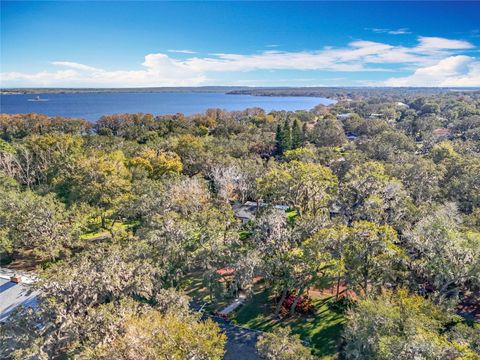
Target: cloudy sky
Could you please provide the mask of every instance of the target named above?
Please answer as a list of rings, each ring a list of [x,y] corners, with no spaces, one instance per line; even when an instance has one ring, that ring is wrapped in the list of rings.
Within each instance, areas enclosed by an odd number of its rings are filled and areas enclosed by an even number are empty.
[[[389,2],[352,2],[260,2],[165,3],[161,2],[42,2],[1,1],[1,22],[0,87],[120,87],[231,85],[266,86],[421,86],[480,87],[480,2]]]

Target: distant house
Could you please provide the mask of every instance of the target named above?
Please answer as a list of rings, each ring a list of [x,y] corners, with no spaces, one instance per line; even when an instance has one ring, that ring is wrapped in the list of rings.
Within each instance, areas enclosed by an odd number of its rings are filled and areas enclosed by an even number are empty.
[[[384,116],[384,114],[380,113],[371,113],[369,116],[369,118],[376,118]]]
[[[27,274],[20,274],[9,269],[4,268],[0,268],[0,323],[5,321],[8,317],[17,307],[21,305],[29,307],[35,307],[37,303],[37,299],[38,293],[32,289],[31,284],[34,280],[34,278]]]
[[[220,268],[215,271],[220,277],[220,279],[218,280],[220,283],[224,283],[230,281],[234,281],[235,269],[231,268]]]
[[[248,223],[248,221],[255,219],[255,215],[258,209],[257,203],[255,202],[247,202],[244,204],[234,204],[232,207],[234,212],[234,216],[242,221],[242,225]]]
[[[336,202],[335,202],[330,205],[330,210],[329,210],[331,218],[332,217],[334,217],[342,213],[342,207],[340,203]]]
[[[254,220],[257,212],[259,208],[263,208],[269,206],[269,204],[263,203],[259,203],[252,201],[248,201],[243,204],[234,204],[232,207],[234,212],[234,216],[242,221],[243,225],[244,224],[251,220]],[[273,208],[278,209],[285,211],[290,207],[286,205],[277,204],[272,206]]]
[[[397,102],[396,105],[401,108],[409,108],[409,105],[406,104],[402,102]]]
[[[338,114],[337,117],[338,120],[345,120],[352,115],[354,115],[354,113],[340,113],[342,114]]]
[[[346,136],[349,141],[353,141],[357,139],[358,136],[356,134],[349,132],[346,135]]]
[[[450,129],[446,128],[438,128],[434,130],[433,131],[433,135],[438,138],[448,138],[452,135],[452,131]]]

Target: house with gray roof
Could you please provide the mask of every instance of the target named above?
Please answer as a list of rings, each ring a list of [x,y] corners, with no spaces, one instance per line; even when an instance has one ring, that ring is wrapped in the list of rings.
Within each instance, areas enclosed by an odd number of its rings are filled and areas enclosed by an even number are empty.
[[[242,224],[246,224],[249,220],[254,220],[258,209],[258,206],[256,202],[247,201],[246,203],[242,204],[234,204],[232,207],[234,212],[234,216],[242,221]]]
[[[36,307],[38,292],[32,288],[32,284],[35,280],[34,276],[25,273],[21,273],[5,268],[0,268],[0,322],[4,322],[14,310],[16,308],[21,305],[31,307]]]
[[[267,207],[272,206],[273,208],[285,211],[288,210],[289,206],[281,204],[269,205],[271,204],[261,202],[259,203],[252,201],[248,201],[243,204],[234,204],[232,207],[234,212],[234,216],[242,221],[242,224],[244,224],[251,220],[254,220],[257,213],[258,209]]]

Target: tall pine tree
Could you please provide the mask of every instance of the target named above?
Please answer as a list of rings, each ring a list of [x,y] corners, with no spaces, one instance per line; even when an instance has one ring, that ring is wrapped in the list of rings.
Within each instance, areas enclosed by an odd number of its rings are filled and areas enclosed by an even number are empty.
[[[302,136],[303,146],[307,143],[308,139],[308,128],[307,123],[303,123],[302,130]]]
[[[276,149],[276,153],[277,155],[281,155],[283,153],[282,148],[282,128],[280,123],[277,124],[275,140]]]
[[[303,132],[299,122],[298,119],[295,119],[292,126],[291,135],[291,148],[294,149],[298,148],[303,146]]]
[[[276,134],[276,145],[277,155],[281,155],[286,151],[292,148],[292,137],[290,124],[286,120],[283,125],[279,124],[277,125]]]
[[[292,145],[291,128],[289,123],[287,119],[284,124],[282,131],[281,137],[282,153],[292,148]]]

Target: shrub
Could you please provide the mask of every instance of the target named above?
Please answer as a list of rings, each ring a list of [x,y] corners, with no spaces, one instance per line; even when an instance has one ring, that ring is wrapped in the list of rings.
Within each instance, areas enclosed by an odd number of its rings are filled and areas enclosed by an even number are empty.
[[[306,295],[302,295],[299,299],[295,309],[296,312],[303,314],[312,314],[315,309],[312,299]],[[293,292],[288,293],[282,305],[280,312],[281,316],[288,316],[290,310],[294,303],[297,296],[295,291],[291,291]]]

